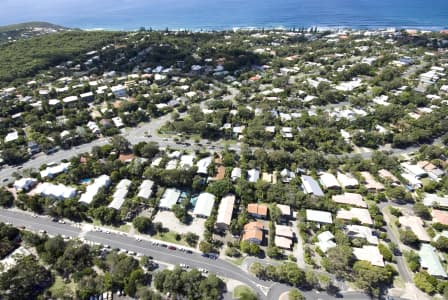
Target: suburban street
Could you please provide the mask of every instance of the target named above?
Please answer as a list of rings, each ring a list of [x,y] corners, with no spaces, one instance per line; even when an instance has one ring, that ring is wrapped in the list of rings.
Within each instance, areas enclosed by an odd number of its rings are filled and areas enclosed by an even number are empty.
[[[154,260],[170,264],[178,264],[182,263],[187,264],[194,268],[204,268],[219,276],[236,280],[251,287],[258,295],[259,299],[278,299],[280,295],[291,289],[288,285],[261,280],[249,274],[239,267],[230,263],[220,259],[214,260],[204,257],[199,253],[195,252],[188,254],[179,250],[168,250],[167,248],[153,245],[151,239],[144,237],[139,241],[134,237],[123,234],[111,232],[109,233],[105,230],[101,231],[85,230],[85,228],[93,228],[93,225],[82,226],[75,224],[52,222],[50,218],[45,216],[33,216],[32,214],[15,210],[0,209],[0,221],[10,223],[18,227],[25,226],[27,230],[38,232],[43,229],[50,235],[59,235],[74,238],[81,238],[86,241],[110,246],[112,248],[117,248],[154,257]],[[307,299],[316,300],[320,299],[324,300],[337,299],[323,292],[313,291],[307,291],[303,293]],[[343,299],[370,299],[367,295],[357,292],[342,293]]]

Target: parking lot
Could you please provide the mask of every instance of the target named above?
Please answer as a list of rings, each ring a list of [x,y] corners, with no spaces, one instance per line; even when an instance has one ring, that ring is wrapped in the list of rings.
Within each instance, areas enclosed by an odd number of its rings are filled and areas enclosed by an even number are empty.
[[[207,219],[197,218],[193,218],[193,219],[190,225],[182,224],[176,217],[173,212],[169,211],[159,211],[154,218],[153,222],[159,222],[163,224],[163,226],[171,231],[176,232],[180,234],[185,234],[189,232],[196,233],[201,239],[204,232],[204,224]]]

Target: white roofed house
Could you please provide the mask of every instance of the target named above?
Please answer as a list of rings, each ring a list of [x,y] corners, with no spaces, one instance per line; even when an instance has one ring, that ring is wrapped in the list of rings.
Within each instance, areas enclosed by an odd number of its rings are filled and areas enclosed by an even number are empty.
[[[182,169],[188,169],[192,167],[193,167],[193,165],[194,155],[182,155],[180,158],[180,162],[179,164]]]
[[[414,176],[419,179],[427,176],[428,174],[424,169],[417,165],[412,165],[408,163],[402,163],[401,165],[405,171],[406,172],[413,175]]]
[[[208,166],[212,163],[212,159],[213,159],[210,155],[210,157],[203,158],[199,160],[196,164],[197,168],[198,168],[197,172],[198,174],[207,175],[208,173]]]
[[[111,182],[110,177],[107,175],[101,175],[93,181],[93,183],[86,188],[86,192],[82,194],[79,200],[79,202],[90,204],[93,200],[93,199],[101,188],[106,188],[110,186]]]
[[[378,237],[376,237],[373,233],[372,229],[366,226],[358,225],[347,225],[345,228],[345,232],[348,237],[351,238],[362,238],[366,240],[369,244],[378,245]]]
[[[337,175],[337,179],[341,185],[344,189],[350,189],[357,188],[359,185],[359,183],[357,179],[352,175],[348,173],[345,174],[343,173],[338,172]]]
[[[322,185],[325,189],[340,189],[341,187],[335,176],[333,174],[325,172],[322,172],[320,175],[320,181]]]
[[[408,173],[402,173],[400,174],[408,183],[410,188],[414,189],[418,189],[422,187],[423,185],[421,180],[416,177],[412,174]]]
[[[201,193],[198,197],[193,213],[196,217],[201,217],[206,218],[210,217],[211,213],[212,212],[215,200],[215,196],[213,194],[207,193]]]
[[[120,85],[115,86],[111,87],[111,89],[116,98],[125,97],[127,96],[126,87],[120,84]]]
[[[228,229],[230,225],[232,218],[233,211],[236,198],[234,194],[228,194],[222,198],[219,206],[217,218],[215,225],[216,228],[223,231]]]
[[[14,183],[14,187],[16,190],[17,191],[28,191],[34,187],[38,182],[38,180],[34,178],[22,178],[20,179],[15,181]]]
[[[241,168],[237,167],[236,167],[232,169],[231,176],[232,181],[236,181],[237,179],[241,178],[242,174],[242,172]]]
[[[291,170],[284,168],[280,173],[281,178],[282,182],[287,183],[291,182],[296,176],[294,172],[290,171]]]
[[[325,254],[329,249],[337,246],[335,242],[334,241],[334,236],[330,231],[326,231],[321,233],[317,236],[318,241],[316,244]]]
[[[117,116],[117,117],[112,118],[112,120],[114,124],[117,128],[121,128],[124,127],[124,124],[121,118],[122,117]]]
[[[283,138],[292,139],[293,137],[292,128],[290,127],[282,127],[280,132]]]
[[[260,171],[257,169],[250,169],[252,170],[248,170],[248,180],[249,182],[253,182],[253,183],[257,182],[260,176]]]
[[[63,103],[68,105],[74,103],[78,101],[78,96],[69,96],[62,99],[62,101]]]
[[[112,202],[108,205],[109,208],[113,208],[117,210],[119,210],[123,204],[128,193],[130,187],[132,183],[130,180],[126,179],[122,179],[117,185],[114,193]]]
[[[74,188],[70,187],[60,184],[56,185],[51,183],[44,182],[46,183],[39,184],[34,191],[34,193],[44,197],[47,197],[59,200],[65,199],[69,199],[74,198],[77,194],[77,190]]]
[[[66,163],[62,163],[58,165],[48,167],[40,172],[41,178],[47,178],[45,177],[51,178],[55,177],[55,176],[68,170],[68,169],[71,164],[72,163],[68,162]]]
[[[384,267],[384,262],[383,257],[380,252],[378,246],[375,246],[365,245],[361,248],[353,248],[353,253],[355,257],[359,260],[367,261],[371,263],[371,264],[375,266]]]
[[[139,192],[137,196],[140,198],[147,200],[148,199],[151,197],[153,193],[154,183],[152,180],[144,180],[141,184],[139,188]]]
[[[429,207],[436,206],[447,208],[448,208],[448,196],[439,196],[435,194],[430,194],[426,193],[423,199],[423,203],[424,205]]]
[[[309,209],[307,209],[306,212],[306,220],[308,221],[320,223],[331,224],[333,223],[331,213],[326,211],[321,211]]]
[[[169,188],[167,189],[166,189],[160,200],[159,205],[159,209],[164,210],[171,210],[173,206],[173,205],[177,204],[178,201],[180,197],[181,193],[179,190],[173,188]]]
[[[4,140],[5,143],[11,142],[17,140],[19,137],[19,135],[17,131],[15,130],[7,134]]]

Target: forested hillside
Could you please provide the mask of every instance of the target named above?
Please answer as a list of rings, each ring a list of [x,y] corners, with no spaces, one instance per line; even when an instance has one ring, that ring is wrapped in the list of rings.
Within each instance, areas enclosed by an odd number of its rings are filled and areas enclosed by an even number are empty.
[[[0,45],[0,84],[4,85],[14,80],[18,80],[35,75],[41,70],[71,59],[90,50],[97,49],[103,45],[112,42],[115,38],[123,33],[102,31],[98,32],[71,31],[55,34],[42,36],[30,39],[21,40],[11,44]]]

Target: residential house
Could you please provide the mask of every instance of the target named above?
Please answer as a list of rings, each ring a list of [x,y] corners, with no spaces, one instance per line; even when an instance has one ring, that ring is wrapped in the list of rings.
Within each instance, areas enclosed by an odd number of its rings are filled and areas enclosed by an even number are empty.
[[[405,172],[410,174],[414,176],[415,178],[419,179],[427,176],[428,174],[424,169],[417,165],[412,165],[408,163],[402,163],[401,165]]]
[[[415,216],[400,216],[399,218],[399,222],[402,226],[404,228],[409,228],[417,237],[420,241],[425,242],[430,242],[431,240],[423,225],[424,225],[423,221],[419,217]]]
[[[110,177],[107,175],[101,175],[93,181],[93,183],[86,188],[86,192],[82,194],[79,200],[79,202],[90,204],[93,200],[93,199],[101,188],[106,188],[110,186],[111,182]]]
[[[370,172],[362,171],[364,172],[360,172],[365,182],[365,187],[370,191],[383,191],[384,189],[384,185],[376,180],[375,179],[372,174],[368,173]]]
[[[222,198],[219,206],[217,218],[215,226],[218,229],[223,231],[228,229],[231,223],[234,206],[236,198],[234,194],[228,194]]]
[[[361,208],[356,208],[352,207],[349,209],[340,209],[337,213],[336,219],[351,220],[356,219],[360,221],[363,224],[372,225],[373,221],[368,210],[369,209]]]
[[[378,237],[374,235],[372,229],[366,226],[356,225],[349,225],[345,226],[345,232],[348,238],[360,238],[364,239],[370,244],[378,245]]]
[[[353,189],[358,187],[359,185],[359,183],[357,179],[352,175],[348,173],[346,174],[338,172],[337,175],[337,179],[341,185],[344,189]]]
[[[78,191],[74,188],[66,186],[62,184],[60,184],[56,185],[51,183],[45,182],[46,183],[39,184],[34,191],[34,193],[44,197],[52,198],[58,200],[66,199],[70,199],[75,197]]]
[[[422,182],[416,177],[413,174],[409,173],[402,173],[400,174],[408,183],[408,188],[410,188],[412,190],[418,189],[422,187]]]
[[[248,171],[248,181],[253,183],[257,182],[260,176],[260,171],[257,169],[252,169]]]
[[[332,196],[332,200],[337,203],[346,204],[360,207],[365,208],[367,208],[367,204],[363,199],[362,195],[355,193],[345,193],[341,195],[334,195]]]
[[[262,223],[258,221],[254,221],[256,222],[250,222],[244,226],[244,232],[242,238],[243,241],[247,241],[258,245],[262,243],[263,241],[264,232],[264,228]]]
[[[432,222],[433,221],[435,223],[439,223],[444,225],[448,225],[448,212],[446,211],[445,211],[434,209],[433,208],[431,213],[433,218]]]
[[[252,204],[248,204],[247,211],[248,214],[255,218],[263,219],[267,219],[268,215],[268,206],[264,204],[250,203]]]
[[[384,262],[383,257],[380,252],[378,246],[365,245],[361,248],[353,248],[353,253],[356,258],[356,259],[369,262],[373,265],[375,266],[384,267]]]
[[[62,163],[58,165],[54,166],[50,166],[40,172],[41,179],[42,178],[53,178],[57,175],[61,173],[66,172],[71,164],[72,163],[68,162],[66,163]]]
[[[322,172],[320,175],[320,181],[322,185],[325,189],[340,189],[341,187],[335,176],[333,174],[325,172]]]
[[[291,208],[289,205],[277,204],[276,203],[276,207],[279,209],[280,213],[280,222],[287,222],[291,219],[292,215],[291,212]]]
[[[166,189],[160,200],[159,205],[159,209],[164,210],[171,210],[173,206],[173,205],[177,204],[178,201],[180,197],[181,193],[179,190],[173,188],[169,188],[167,189]]]
[[[203,175],[207,175],[208,173],[208,167],[212,162],[213,157],[210,156],[210,157],[203,158],[199,160],[196,164],[197,168],[198,168],[197,173]]]
[[[38,182],[38,180],[34,178],[22,178],[20,179],[15,181],[14,183],[14,187],[16,190],[17,191],[24,191],[26,192],[30,190],[36,186]]]
[[[387,181],[388,181],[394,185],[399,185],[400,183],[400,182],[397,177],[393,175],[390,171],[384,169],[380,169],[378,173],[379,176]]]
[[[301,178],[302,183],[302,187],[305,193],[308,194],[312,194],[315,196],[321,197],[325,195],[324,194],[317,181],[315,180],[311,177],[306,175],[302,175]]]
[[[141,184],[139,188],[139,191],[137,196],[140,198],[147,200],[151,197],[153,193],[154,183],[152,180],[144,180]]]
[[[242,172],[241,168],[236,167],[232,169],[231,176],[232,181],[236,181],[237,179],[241,178],[242,174]]]
[[[446,208],[448,207],[448,197],[446,196],[442,197],[435,194],[430,194],[426,193],[424,198],[423,199],[423,204],[428,207],[437,206],[441,207]]]
[[[430,162],[426,161],[419,161],[417,164],[417,166],[421,167],[424,171],[426,171],[428,175],[431,179],[438,180],[444,175],[444,171],[436,166]]]
[[[295,177],[296,176],[295,173],[285,168],[280,173],[281,179],[283,183],[288,183],[292,181]]]
[[[316,210],[308,209],[306,211],[306,220],[309,221],[314,222],[327,224],[331,224],[333,223],[332,218],[332,216],[330,212]]]
[[[211,213],[213,209],[215,200],[215,196],[213,194],[207,193],[201,193],[198,197],[193,213],[196,217],[201,217],[206,218],[210,217]]]
[[[427,270],[428,274],[440,278],[446,278],[448,277],[444,267],[440,261],[440,259],[436,252],[435,248],[429,244],[421,244],[421,247],[419,253],[420,260],[420,264],[422,268]]]
[[[112,202],[108,205],[109,208],[113,208],[117,210],[119,210],[123,204],[128,193],[130,187],[132,183],[129,179],[123,179],[117,184],[116,189],[112,197],[113,198]]]
[[[111,90],[113,94],[114,94],[116,98],[125,97],[127,96],[126,88],[122,85],[121,84],[116,86],[111,87]]]
[[[329,231],[325,231],[317,235],[318,242],[316,244],[319,248],[321,250],[325,253],[330,249],[335,247],[337,246],[335,242],[334,241],[334,235]]]

